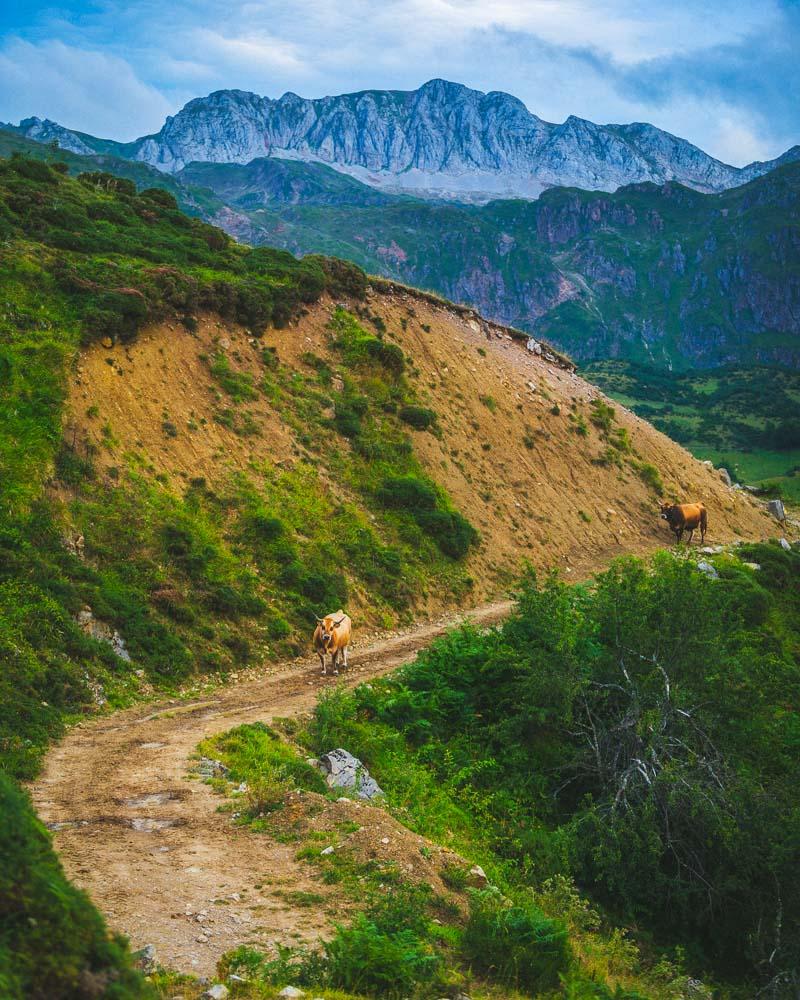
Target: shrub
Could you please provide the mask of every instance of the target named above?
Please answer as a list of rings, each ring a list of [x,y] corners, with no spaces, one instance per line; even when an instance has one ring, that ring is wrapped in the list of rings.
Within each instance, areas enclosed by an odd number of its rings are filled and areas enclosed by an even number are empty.
[[[650,463],[637,461],[632,463],[637,473],[642,480],[652,491],[663,497],[665,490],[664,484],[659,471],[655,466]]]
[[[417,522],[424,531],[431,536],[444,554],[454,559],[464,558],[472,545],[476,544],[479,539],[479,534],[466,518],[458,512],[441,510],[431,511],[422,510],[416,516]]]
[[[533,905],[510,904],[495,888],[471,892],[469,919],[464,933],[462,945],[465,955],[475,968],[508,984],[539,992],[554,988],[558,983],[559,975],[567,970],[571,961],[571,951],[566,930],[559,922],[547,918]]]
[[[421,430],[427,429],[435,424],[437,419],[436,413],[431,409],[416,405],[405,405],[399,409],[398,415],[403,421],[416,429]]]
[[[417,986],[432,983],[441,964],[440,958],[411,930],[381,931],[361,913],[349,928],[339,928],[335,938],[324,945],[327,962],[327,977],[333,985],[354,992],[382,998],[406,998]]]
[[[377,499],[385,507],[410,511],[435,510],[437,503],[437,494],[431,485],[412,475],[406,476],[390,477],[385,480],[377,492]]]

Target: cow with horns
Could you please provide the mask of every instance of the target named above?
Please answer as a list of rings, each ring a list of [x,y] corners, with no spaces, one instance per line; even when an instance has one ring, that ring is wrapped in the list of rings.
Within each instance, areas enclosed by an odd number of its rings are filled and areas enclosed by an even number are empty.
[[[313,644],[321,663],[322,673],[327,675],[325,655],[330,654],[333,673],[338,674],[338,662],[341,655],[344,670],[347,670],[347,658],[348,648],[351,638],[352,621],[341,609],[335,613],[327,615],[323,618],[317,617],[317,624],[313,637]]]
[[[663,502],[660,504],[661,518],[666,521],[676,536],[676,545],[681,542],[684,531],[689,531],[688,543],[691,544],[693,532],[699,528],[701,535],[701,545],[705,540],[705,535],[707,528],[707,511],[704,503],[671,504]]]

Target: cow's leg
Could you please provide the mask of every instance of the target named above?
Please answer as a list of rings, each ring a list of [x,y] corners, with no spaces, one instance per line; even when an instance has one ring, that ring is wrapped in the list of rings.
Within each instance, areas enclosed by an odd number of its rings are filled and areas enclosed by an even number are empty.
[[[337,648],[331,655],[332,659],[333,673],[337,676],[339,672],[338,667],[338,661],[339,651]]]
[[[704,545],[706,528],[706,525],[701,521],[700,527],[701,535],[701,545]]]
[[[343,657],[343,671],[347,673],[348,667],[347,658],[348,648],[347,646],[344,646],[342,651]]]
[[[325,659],[324,653],[318,651],[318,655],[320,659],[321,665],[321,674],[327,674],[326,668]]]
[[[682,528],[675,529],[676,539],[676,545],[680,545],[683,537],[684,529]]]
[[[692,541],[693,533],[695,529],[691,528],[687,530],[689,530],[688,542],[686,543],[691,546]]]

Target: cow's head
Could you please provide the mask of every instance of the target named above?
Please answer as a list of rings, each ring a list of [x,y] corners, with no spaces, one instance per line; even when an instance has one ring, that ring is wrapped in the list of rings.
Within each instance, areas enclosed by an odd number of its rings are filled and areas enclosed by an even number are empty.
[[[315,616],[318,624],[321,630],[321,639],[324,647],[327,648],[333,639],[333,630],[342,624],[343,618],[336,619],[331,615],[321,618]]]
[[[670,503],[661,501],[659,505],[660,507],[660,518],[670,522],[670,516],[674,505]]]

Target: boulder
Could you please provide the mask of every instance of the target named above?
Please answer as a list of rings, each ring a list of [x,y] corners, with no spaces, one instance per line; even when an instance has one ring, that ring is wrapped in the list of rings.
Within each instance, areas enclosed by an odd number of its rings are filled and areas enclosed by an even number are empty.
[[[140,970],[146,974],[152,974],[156,969],[156,951],[154,945],[147,943],[141,950],[134,952],[133,957],[136,965]]]
[[[779,541],[780,546],[786,551],[792,551],[792,546],[785,537],[781,537]]]
[[[744,562],[743,565],[747,568],[753,571],[761,571],[761,565],[757,563],[753,562]]]
[[[467,877],[467,884],[474,888],[486,888],[489,884],[488,878],[480,865],[474,865],[470,870]]]
[[[215,984],[201,994],[201,1000],[226,1000],[229,996],[229,990],[224,984]]]
[[[724,468],[718,469],[718,474],[720,478],[726,486],[731,487],[732,485],[732,479],[728,471]]]
[[[704,573],[713,579],[717,579],[719,575],[717,571],[713,565],[704,560],[697,563],[697,569]]]
[[[768,501],[767,508],[768,512],[772,514],[777,519],[782,522],[785,521],[786,517],[784,506],[780,499],[773,499]]]
[[[286,1000],[292,1000],[292,998],[300,998],[306,995],[304,991],[294,986],[285,986],[278,994],[278,998],[286,998]]]
[[[350,789],[361,799],[371,800],[384,794],[377,782],[370,776],[368,771],[361,761],[342,748],[338,748],[320,756],[320,766],[325,774],[328,787],[335,788]]]

